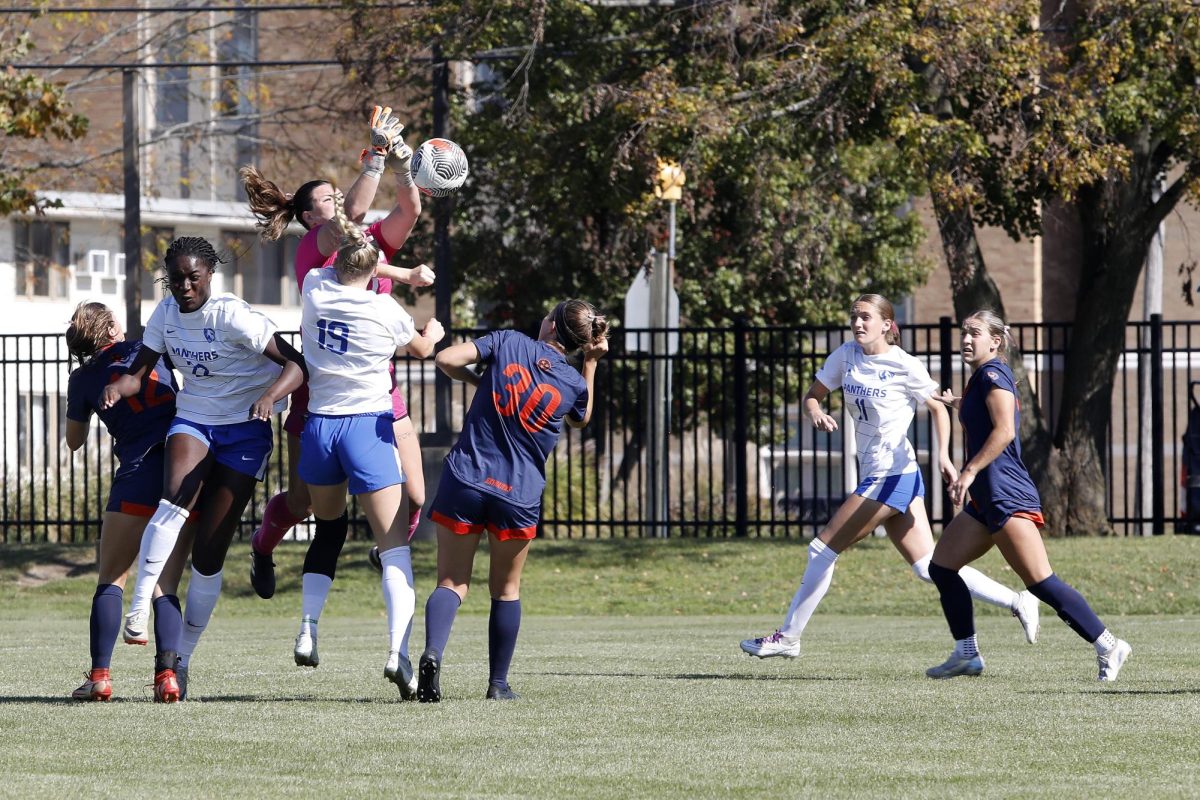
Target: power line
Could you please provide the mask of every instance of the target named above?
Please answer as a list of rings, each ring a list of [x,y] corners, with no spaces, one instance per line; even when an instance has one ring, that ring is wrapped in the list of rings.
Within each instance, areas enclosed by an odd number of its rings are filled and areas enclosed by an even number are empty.
[[[61,7],[42,9],[1,8],[0,14],[26,14],[32,16],[41,16],[55,14],[116,14],[123,13],[156,14],[168,13],[272,11],[348,11],[344,4],[336,3],[278,3],[259,5],[208,5],[173,7],[112,6],[100,7]],[[357,7],[367,11],[423,7],[425,3],[415,2],[388,2]]]

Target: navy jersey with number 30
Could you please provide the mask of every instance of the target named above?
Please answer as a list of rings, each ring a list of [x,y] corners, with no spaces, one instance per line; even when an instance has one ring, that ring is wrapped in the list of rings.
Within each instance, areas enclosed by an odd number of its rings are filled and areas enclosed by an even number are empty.
[[[580,422],[586,413],[588,398],[586,382],[559,351],[514,330],[494,331],[474,341],[486,368],[466,417],[461,435],[446,459],[449,467],[460,480],[523,507],[539,504],[545,484],[545,462],[559,440],[565,414]]]

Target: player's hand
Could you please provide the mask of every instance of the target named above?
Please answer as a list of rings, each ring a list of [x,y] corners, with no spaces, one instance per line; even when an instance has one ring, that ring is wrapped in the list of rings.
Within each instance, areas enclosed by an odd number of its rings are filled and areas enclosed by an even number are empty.
[[[432,268],[425,264],[421,264],[411,268],[405,282],[414,287],[424,287],[432,285],[435,283],[436,276]]]
[[[269,420],[272,415],[274,403],[264,394],[251,406],[249,414],[249,419],[254,420]]]
[[[973,483],[976,476],[974,471],[968,468],[964,468],[955,481],[951,482],[948,488],[948,493],[954,506],[959,507],[963,505],[968,494],[968,489]]]
[[[119,392],[115,383],[111,383],[105,387],[101,397],[100,406],[100,410],[106,410],[112,407],[122,399],[123,399]]]
[[[832,432],[838,430],[838,422],[830,415],[824,412],[820,412],[815,414],[811,415],[810,419],[814,428],[820,431],[827,432]]]
[[[939,393],[935,393],[931,398],[946,405],[951,408],[958,409],[960,405],[961,398],[955,396],[951,390],[947,389]]]
[[[593,362],[597,361],[605,355],[609,349],[609,345],[607,337],[600,337],[602,338],[588,344],[583,345],[581,349],[584,360]]]
[[[364,174],[377,179],[381,176],[388,158],[398,142],[403,145],[402,132],[404,127],[396,117],[392,115],[390,107],[374,106],[370,122],[370,143],[367,149],[363,150],[360,156]]]
[[[106,386],[101,396],[100,405],[100,410],[106,410],[112,407],[122,400],[135,394],[141,386],[141,381],[133,376],[126,374]]]
[[[435,344],[443,339],[445,335],[445,331],[441,323],[435,318],[431,318],[421,332],[422,336],[431,340]]]
[[[958,472],[951,460],[947,457],[939,460],[939,468],[943,482],[947,486],[951,485],[958,479]]]

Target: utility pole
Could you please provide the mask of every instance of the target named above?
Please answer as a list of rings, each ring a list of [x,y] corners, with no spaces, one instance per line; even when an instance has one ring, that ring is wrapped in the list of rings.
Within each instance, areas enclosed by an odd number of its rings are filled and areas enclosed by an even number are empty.
[[[452,299],[454,280],[449,231],[454,198],[450,197],[434,198],[434,266],[436,275],[435,290],[435,316],[450,333],[452,326]],[[433,136],[439,138],[448,138],[449,108],[449,62],[444,58],[439,44],[434,44],[432,51],[433,83]],[[441,444],[449,444],[451,435],[452,381],[440,370],[435,370],[435,440]],[[439,345],[439,351],[453,343],[448,335]]]
[[[123,74],[123,116],[124,231],[125,276],[126,332],[129,338],[140,338],[142,334],[140,274],[142,267],[141,219],[140,214],[140,176],[138,156],[138,140],[139,128],[136,89],[137,72],[133,69],[124,69]]]

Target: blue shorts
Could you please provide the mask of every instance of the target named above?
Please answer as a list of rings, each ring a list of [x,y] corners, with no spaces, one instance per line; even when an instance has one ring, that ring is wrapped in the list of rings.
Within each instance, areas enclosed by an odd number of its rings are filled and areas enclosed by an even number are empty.
[[[204,443],[214,455],[216,462],[240,473],[252,476],[261,482],[265,474],[272,448],[272,434],[270,422],[263,420],[250,420],[233,424],[213,425],[195,422],[176,416],[169,429],[167,437],[181,434],[190,436]]]
[[[350,495],[358,495],[375,491],[404,482],[394,435],[392,413],[388,412],[351,415],[333,415],[309,414],[301,437],[301,452],[298,470],[300,477],[308,484],[322,486],[337,485],[347,480]]]
[[[540,505],[532,507],[523,507],[515,505],[502,498],[461,481],[448,466],[443,466],[437,494],[429,508],[428,516],[431,520],[457,534],[480,534],[486,529],[500,540],[523,539],[534,539],[540,516]]]
[[[106,512],[115,512],[144,517],[152,517],[162,496],[164,477],[165,447],[161,444],[153,447],[139,458],[123,462],[114,474],[106,507]]]
[[[902,513],[906,512],[915,499],[924,498],[925,492],[923,480],[919,469],[908,473],[878,477],[870,477],[863,479],[855,490],[854,494],[879,502]]]

